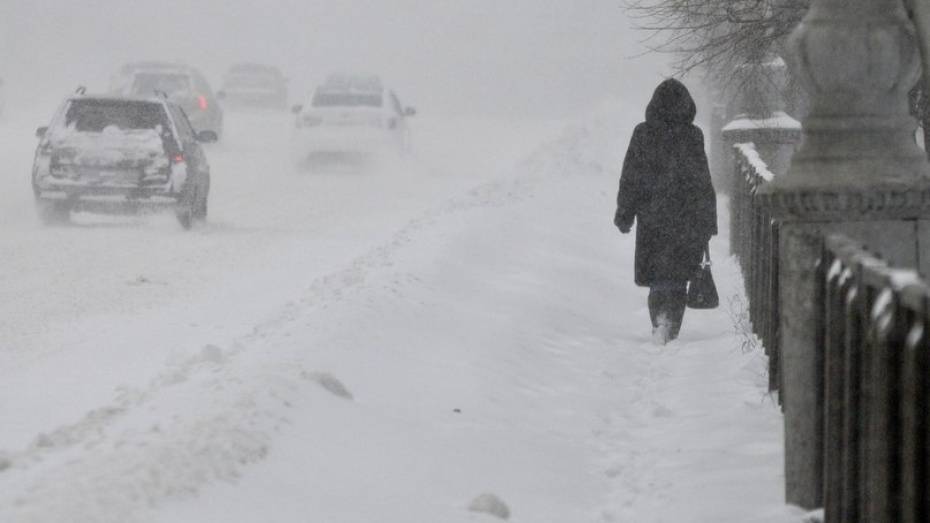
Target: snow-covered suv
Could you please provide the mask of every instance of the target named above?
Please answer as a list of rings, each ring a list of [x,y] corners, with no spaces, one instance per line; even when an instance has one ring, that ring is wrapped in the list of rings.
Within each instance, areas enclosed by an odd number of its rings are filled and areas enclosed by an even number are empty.
[[[208,132],[195,133],[182,109],[165,99],[104,96],[87,96],[80,94],[66,99],[48,126],[37,129],[38,144],[32,174],[32,184],[40,217],[45,223],[66,222],[72,210],[86,210],[94,212],[136,212],[146,208],[173,207],[181,224],[187,230],[195,221],[206,220],[211,171],[200,142],[215,140],[215,134]]]

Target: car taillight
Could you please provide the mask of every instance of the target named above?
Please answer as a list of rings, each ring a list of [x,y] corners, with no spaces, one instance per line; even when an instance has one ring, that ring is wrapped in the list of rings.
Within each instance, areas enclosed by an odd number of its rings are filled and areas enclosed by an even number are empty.
[[[174,157],[174,163],[179,164],[184,163],[185,161],[185,157],[181,154],[179,154]]]
[[[207,100],[205,96],[200,95],[199,97],[198,95],[198,103],[200,110],[207,110],[208,106],[208,104]]]

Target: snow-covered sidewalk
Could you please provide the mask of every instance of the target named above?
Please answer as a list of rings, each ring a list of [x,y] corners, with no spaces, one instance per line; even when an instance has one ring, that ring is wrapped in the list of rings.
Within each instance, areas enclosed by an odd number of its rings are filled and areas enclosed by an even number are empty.
[[[509,505],[510,521],[527,523],[797,521],[799,515],[782,506],[782,436],[780,411],[766,392],[765,362],[760,350],[744,343],[738,271],[725,257],[726,238],[715,238],[716,274],[725,306],[715,311],[687,313],[681,339],[663,348],[651,344],[644,290],[632,285],[633,236],[620,236],[611,223],[622,142],[614,113],[572,130],[514,168],[512,176],[449,201],[408,224],[387,243],[311,286],[301,299],[230,346],[207,346],[193,358],[173,362],[145,387],[123,390],[106,406],[8,460],[11,464],[0,476],[0,521],[320,522],[327,523],[499,521],[468,510],[470,501],[489,492]]]

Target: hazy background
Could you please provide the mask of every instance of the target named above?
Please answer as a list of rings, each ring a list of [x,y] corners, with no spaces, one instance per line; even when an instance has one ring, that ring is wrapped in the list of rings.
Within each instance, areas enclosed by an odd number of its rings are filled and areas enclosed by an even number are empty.
[[[623,97],[642,104],[667,70],[657,55],[642,57],[641,34],[634,31],[618,0],[282,0],[266,1],[208,0],[153,0],[144,2],[119,0],[2,0],[0,6],[0,75],[7,80],[8,101],[56,99],[81,83],[96,91],[105,89],[109,75],[121,62],[143,59],[181,60],[202,68],[217,88],[225,67],[240,59],[276,64],[291,78],[291,97],[296,101],[331,71],[369,71],[379,73],[395,87],[405,103],[417,106],[421,112],[505,116],[563,116],[607,98]]]

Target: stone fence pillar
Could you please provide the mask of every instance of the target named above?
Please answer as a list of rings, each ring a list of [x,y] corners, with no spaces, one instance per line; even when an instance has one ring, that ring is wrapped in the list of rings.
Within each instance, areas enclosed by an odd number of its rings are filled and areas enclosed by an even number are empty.
[[[733,146],[739,143],[753,143],[757,152],[768,168],[776,177],[782,176],[786,173],[801,136],[801,124],[783,111],[785,106],[782,92],[785,76],[785,62],[778,57],[744,65],[737,70],[735,84],[738,88],[733,105],[736,117],[721,128],[721,134],[727,147],[728,171],[734,177],[740,176],[735,170]],[[752,207],[752,195],[746,193],[745,181],[731,177],[726,191],[730,197],[730,232],[731,252],[743,257],[750,231],[746,230],[752,222],[751,217],[745,216]]]
[[[780,220],[779,290],[780,328],[785,420],[786,501],[807,508],[822,507],[823,423],[823,347],[819,345],[820,311],[816,311],[820,254],[824,232],[839,232],[861,241],[895,265],[916,266],[927,275],[930,261],[926,231],[930,231],[930,170],[912,135],[917,125],[908,110],[907,92],[918,80],[919,56],[912,27],[901,0],[813,0],[810,10],[790,40],[792,72],[802,79],[811,98],[811,112],[803,121],[803,142],[785,176],[778,177],[762,195],[771,212]],[[865,506],[865,521],[884,521],[882,514],[871,514]],[[859,465],[869,467],[868,458]]]
[[[734,73],[733,86],[734,90],[732,108],[733,119],[723,127],[723,135],[731,144],[753,142],[760,155],[772,172],[777,175],[785,174],[800,138],[801,124],[785,112],[786,105],[783,93],[787,82],[786,62],[775,55],[739,66]]]

